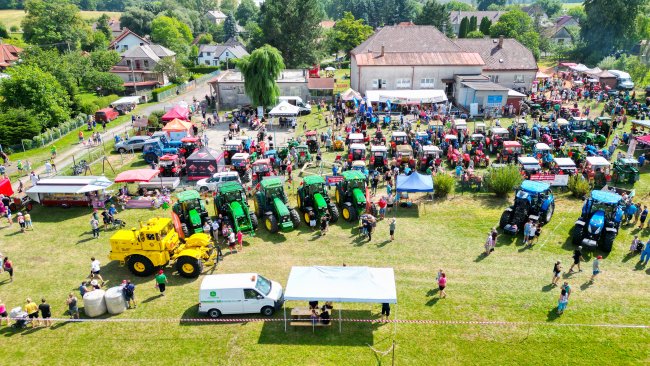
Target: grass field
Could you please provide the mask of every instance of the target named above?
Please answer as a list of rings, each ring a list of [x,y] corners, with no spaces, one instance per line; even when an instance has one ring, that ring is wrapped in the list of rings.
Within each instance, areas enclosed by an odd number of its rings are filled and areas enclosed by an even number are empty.
[[[396,241],[389,242],[387,222],[379,222],[372,242],[359,239],[355,226],[342,222],[333,225],[326,237],[320,238],[303,225],[298,231],[273,236],[260,229],[256,237],[246,238],[244,252],[226,256],[214,273],[258,272],[285,285],[292,265],[312,265],[389,266],[395,269],[399,304],[397,310],[399,319],[455,321],[504,321],[512,323],[500,325],[457,324],[398,324],[395,332],[392,324],[344,323],[340,334],[336,326],[320,329],[291,329],[285,333],[281,322],[239,322],[231,324],[179,323],[181,318],[196,318],[199,280],[185,280],[167,270],[170,284],[167,297],[159,298],[150,278],[136,278],[138,308],[109,319],[158,319],[154,322],[58,323],[51,329],[16,331],[2,326],[4,356],[21,364],[59,364],[73,360],[80,364],[144,364],[153,359],[163,365],[210,363],[218,365],[361,365],[390,364],[390,356],[378,356],[369,346],[384,352],[396,341],[396,365],[464,364],[533,365],[558,364],[646,364],[650,362],[649,329],[578,326],[604,324],[647,324],[650,269],[637,266],[638,257],[626,255],[633,234],[648,238],[650,231],[626,228],[619,234],[613,252],[605,257],[602,274],[593,285],[588,283],[593,253],[587,253],[583,272],[564,277],[574,290],[567,312],[559,318],[554,312],[560,290],[549,286],[554,261],[560,259],[567,270],[573,248],[567,236],[583,202],[558,193],[555,216],[544,229],[539,242],[533,249],[523,249],[520,238],[501,236],[494,254],[486,258],[480,255],[487,231],[495,225],[508,202],[485,194],[456,193],[448,199],[425,203],[410,209],[398,209]],[[23,234],[3,220],[0,229],[0,251],[12,258],[16,269],[14,283],[7,283],[7,274],[0,274],[0,297],[10,309],[23,304],[27,296],[37,299],[46,295],[56,317],[64,317],[64,299],[88,273],[91,255],[99,258],[103,265],[102,273],[111,286],[131,276],[125,268],[107,260],[110,232],[103,232],[98,240],[92,239],[89,230],[90,209],[35,208],[32,215],[37,231]],[[377,319],[379,304],[343,304],[343,318]],[[132,226],[150,217],[170,215],[164,210],[129,210],[118,215]],[[448,298],[439,300],[434,290],[437,268],[443,268],[449,276]],[[636,187],[641,202],[649,202],[650,178],[647,167]],[[124,167],[142,166],[139,158]],[[296,185],[288,187],[292,203]],[[288,308],[306,304],[289,302]],[[310,129],[317,119],[310,118]]]
[[[0,22],[8,28],[15,25],[20,27],[22,20],[26,15],[24,10],[0,10]],[[100,17],[104,13],[108,15],[112,18],[118,18],[122,14],[119,12],[114,12],[92,11],[80,11],[81,15],[83,19],[90,20],[94,20]]]

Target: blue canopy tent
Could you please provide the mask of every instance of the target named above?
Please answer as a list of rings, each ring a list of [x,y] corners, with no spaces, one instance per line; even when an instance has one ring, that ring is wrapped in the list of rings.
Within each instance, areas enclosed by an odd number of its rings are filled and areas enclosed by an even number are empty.
[[[410,175],[398,175],[397,179],[396,190],[398,192],[430,192],[430,193],[434,192],[433,181],[432,176],[428,175],[425,175],[415,172]]]

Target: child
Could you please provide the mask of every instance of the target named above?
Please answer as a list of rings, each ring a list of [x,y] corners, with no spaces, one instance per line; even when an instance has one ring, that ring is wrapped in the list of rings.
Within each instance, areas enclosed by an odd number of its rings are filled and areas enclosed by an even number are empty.
[[[566,308],[568,303],[568,299],[567,292],[565,289],[561,289],[561,294],[558,301],[558,314],[561,315]]]
[[[315,231],[316,223],[316,217],[314,213],[312,212],[310,212],[309,215],[309,225],[313,232],[314,229]]]
[[[648,215],[648,209],[647,205],[644,205],[644,208],[640,215],[640,220],[639,218],[640,223],[639,228],[642,229],[643,229],[644,225]]]
[[[486,241],[484,245],[485,249],[485,255],[487,256],[493,251],[493,247],[494,245],[492,233],[490,232],[487,237]]]
[[[238,245],[240,251],[243,251],[243,233],[240,231],[238,231],[236,235],[236,237]]]
[[[25,225],[25,220],[21,212],[20,211],[17,215],[17,220],[19,224],[21,232],[23,233],[25,232],[25,228],[26,224]]]

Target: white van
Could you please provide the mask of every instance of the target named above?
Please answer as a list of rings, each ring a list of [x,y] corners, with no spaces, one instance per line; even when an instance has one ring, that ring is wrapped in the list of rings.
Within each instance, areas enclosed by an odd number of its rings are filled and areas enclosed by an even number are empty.
[[[626,90],[630,90],[634,89],[634,84],[629,74],[625,72],[617,70],[608,70],[608,72],[617,77],[617,89]]]
[[[267,279],[257,273],[240,273],[232,274],[209,275],[205,276],[201,284],[199,294],[199,313],[206,314],[212,318],[217,318],[224,314],[241,314],[260,313],[266,316],[271,316],[283,305],[283,288],[279,283]]]
[[[301,115],[305,115],[311,113],[311,105],[308,103],[304,103],[302,99],[300,97],[294,96],[280,96],[279,99],[280,103],[284,101],[292,105],[294,105],[300,108],[300,113]]]

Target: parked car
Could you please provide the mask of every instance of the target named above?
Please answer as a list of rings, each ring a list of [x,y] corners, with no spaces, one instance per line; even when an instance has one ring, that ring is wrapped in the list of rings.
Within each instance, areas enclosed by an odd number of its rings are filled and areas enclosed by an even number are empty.
[[[150,138],[149,136],[133,136],[127,140],[121,141],[115,144],[114,150],[120,153],[124,153],[128,151],[137,150],[142,150],[144,145]]]
[[[242,183],[238,171],[228,171],[226,172],[222,172],[216,173],[210,178],[202,179],[197,181],[196,188],[199,192],[215,191],[220,184],[231,181],[235,181],[241,184]]]
[[[98,110],[95,114],[95,121],[98,123],[105,122],[107,123],[119,117],[119,114],[115,109],[111,108],[106,108]]]
[[[265,316],[271,316],[283,305],[283,289],[281,285],[256,273],[235,273],[205,276],[200,286],[198,313],[207,315],[212,318],[218,318],[222,315],[237,314],[247,314],[260,313]]]

